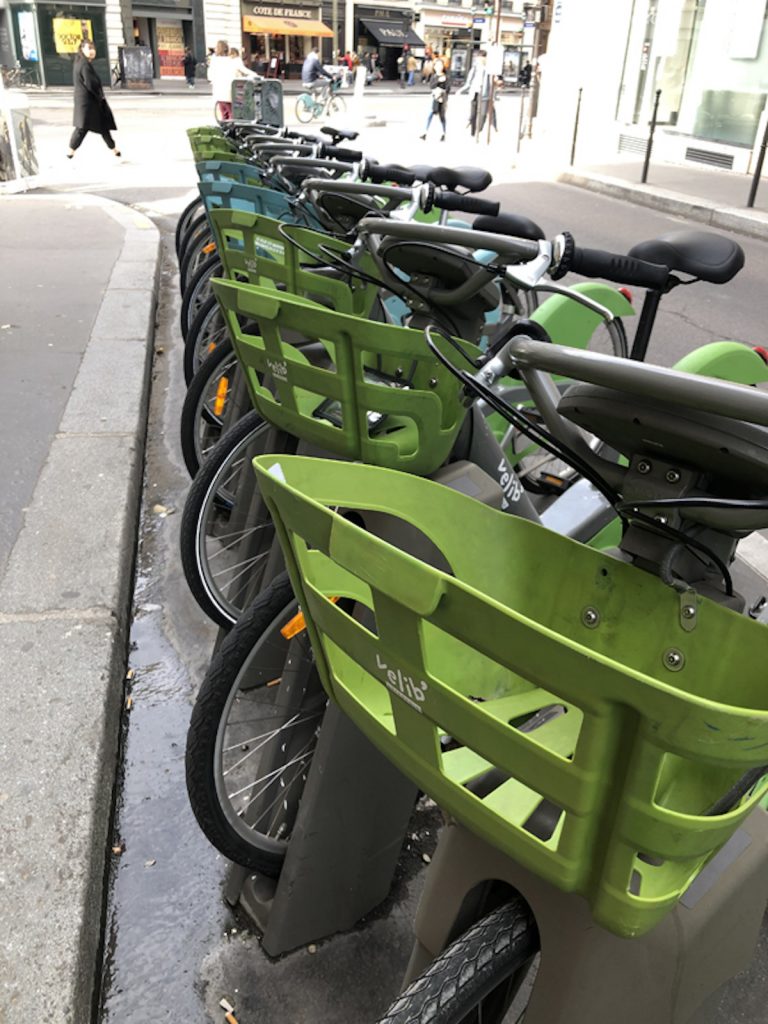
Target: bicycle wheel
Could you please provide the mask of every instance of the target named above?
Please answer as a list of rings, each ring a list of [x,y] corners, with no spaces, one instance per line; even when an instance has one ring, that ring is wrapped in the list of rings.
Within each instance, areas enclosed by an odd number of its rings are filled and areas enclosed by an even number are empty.
[[[191,382],[183,403],[180,428],[182,454],[190,476],[194,477],[210,451],[221,436],[224,424],[224,415],[233,390],[234,376],[238,368],[238,362],[230,342],[226,341],[219,345],[201,367]]]
[[[305,124],[310,122],[315,117],[315,104],[312,98],[306,94],[301,94],[296,102],[295,112],[298,121]]]
[[[538,933],[530,912],[521,897],[516,898],[490,913],[457,939],[436,958],[421,977],[417,979],[398,997],[377,1024],[497,1024],[504,1021],[508,1024],[522,1020],[526,996],[514,999],[539,948]]]
[[[224,318],[215,296],[211,295],[202,305],[189,329],[185,342],[184,355],[184,375],[188,387],[205,360],[222,342],[228,340],[228,332]]]
[[[191,325],[200,308],[213,294],[210,282],[213,277],[222,276],[223,270],[221,260],[217,253],[213,253],[200,265],[184,291],[180,313],[180,325],[183,338],[186,339]]]
[[[188,248],[200,235],[209,233],[210,227],[204,205],[201,204],[200,208],[191,218],[185,233],[180,241],[180,247],[177,255],[180,265]]]
[[[192,483],[185,502],[180,528],[180,549],[182,566],[190,591],[204,613],[220,626],[228,629],[237,621],[244,610],[249,597],[258,591],[275,536],[271,517],[261,498],[252,464],[253,457],[267,453],[275,435],[272,427],[255,410],[248,413],[229,430],[209,454]]]
[[[316,673],[306,630],[289,641],[280,632],[299,610],[286,574],[282,575],[256,600],[225,639],[211,663],[193,708],[186,746],[186,780],[190,802],[197,821],[210,842],[226,857],[252,870],[276,877],[279,873],[290,838],[327,701]],[[286,663],[290,644],[290,668]]]
[[[202,199],[196,196],[185,208],[180,215],[175,230],[175,250],[178,258],[184,240],[192,222],[204,209]]]
[[[331,98],[328,105],[328,113],[330,117],[342,114],[346,112],[346,103],[344,99],[338,95]]]
[[[179,275],[180,279],[180,290],[183,295],[197,271],[208,258],[216,253],[215,239],[209,227],[206,231],[196,236],[186,247],[180,265]]]

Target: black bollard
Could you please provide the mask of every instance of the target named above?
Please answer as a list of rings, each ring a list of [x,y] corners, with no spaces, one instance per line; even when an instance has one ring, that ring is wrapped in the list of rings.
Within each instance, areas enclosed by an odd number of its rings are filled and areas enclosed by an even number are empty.
[[[641,180],[642,183],[646,183],[655,129],[658,109],[661,93],[660,89],[656,91],[653,111],[649,129],[649,135],[646,150],[645,158]]]
[[[762,172],[766,149],[768,145],[768,123],[767,121],[760,149],[747,203],[747,208],[753,208],[758,187]]]
[[[578,95],[574,126],[570,159],[570,164],[572,167],[574,163],[579,121],[581,101],[583,89],[579,87]]]

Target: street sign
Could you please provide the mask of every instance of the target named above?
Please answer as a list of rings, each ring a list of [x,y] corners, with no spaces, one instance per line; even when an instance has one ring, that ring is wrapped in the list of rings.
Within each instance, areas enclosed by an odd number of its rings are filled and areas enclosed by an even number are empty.
[[[478,25],[485,24],[486,20],[485,17],[479,16],[474,16],[473,19],[473,24]]]

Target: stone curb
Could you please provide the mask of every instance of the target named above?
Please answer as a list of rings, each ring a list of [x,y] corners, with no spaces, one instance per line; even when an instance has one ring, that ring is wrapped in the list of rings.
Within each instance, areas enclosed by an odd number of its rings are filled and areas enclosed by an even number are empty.
[[[587,174],[564,170],[557,176],[558,181],[660,211],[701,222],[713,228],[718,228],[768,240],[768,213],[729,207],[718,207],[704,200],[688,199],[673,191],[640,184],[630,184],[622,180],[597,174]]]
[[[16,197],[11,201],[97,205],[124,228],[124,236],[68,402],[0,584],[0,684],[5,712],[0,717],[0,828],[4,849],[0,879],[6,930],[0,941],[0,1020],[44,1019],[51,1024],[82,1024],[90,1019],[101,966],[99,962],[109,828],[115,778],[142,477],[160,257],[158,230],[149,219],[120,204],[94,196],[45,194]]]

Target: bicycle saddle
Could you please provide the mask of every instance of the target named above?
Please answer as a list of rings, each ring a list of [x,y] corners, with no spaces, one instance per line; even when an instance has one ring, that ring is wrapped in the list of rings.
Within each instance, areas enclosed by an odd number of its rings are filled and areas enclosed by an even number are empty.
[[[533,240],[543,240],[546,236],[540,227],[530,219],[521,215],[503,213],[495,217],[481,215],[474,220],[472,228],[479,231],[501,234]]]
[[[586,383],[577,383],[568,388],[558,405],[558,411],[565,417],[596,436],[627,457],[641,455],[692,469],[709,478],[708,493],[733,497],[735,487],[739,498],[765,497],[768,493],[768,428],[696,409],[681,406],[664,400],[638,396],[629,392]],[[763,526],[768,525],[768,509],[758,514]]]
[[[735,241],[715,233],[693,230],[680,230],[667,233],[656,238],[636,244],[628,252],[629,256],[668,267],[672,271],[683,272],[706,282],[721,284],[731,280],[744,264],[744,251]]]
[[[469,192],[480,192],[487,188],[492,182],[492,177],[490,173],[481,168],[473,167],[465,167],[451,168],[439,166],[423,165],[412,165],[406,169],[414,174],[417,180],[424,182],[430,181],[437,186],[453,190],[460,187]]]
[[[351,141],[357,138],[359,133],[356,131],[346,129],[334,128],[330,126],[323,126],[320,131],[332,137],[336,141],[343,139]]]

